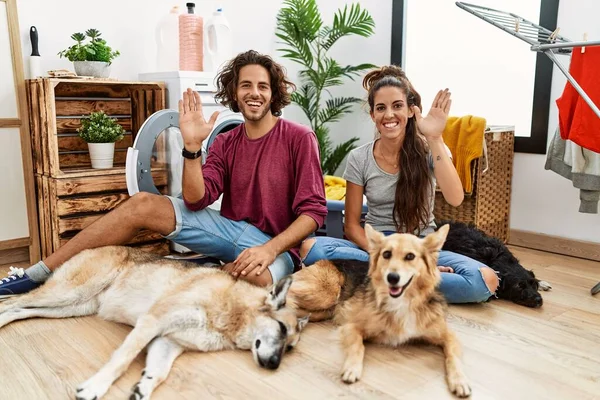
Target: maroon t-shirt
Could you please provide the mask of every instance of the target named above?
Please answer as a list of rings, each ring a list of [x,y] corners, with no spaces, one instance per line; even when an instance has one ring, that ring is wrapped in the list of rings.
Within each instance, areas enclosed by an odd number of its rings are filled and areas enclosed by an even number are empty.
[[[210,205],[222,194],[221,215],[235,221],[247,221],[272,237],[286,230],[299,215],[306,215],[314,219],[319,228],[323,225],[327,211],[323,177],[320,165],[318,143],[315,135],[308,127],[280,118],[270,132],[258,139],[252,140],[247,137],[244,123],[228,132],[218,135],[210,148],[206,163],[202,166],[205,185],[205,196],[196,203],[184,203],[192,211],[200,210]],[[290,251],[297,266],[300,260],[297,248]]]

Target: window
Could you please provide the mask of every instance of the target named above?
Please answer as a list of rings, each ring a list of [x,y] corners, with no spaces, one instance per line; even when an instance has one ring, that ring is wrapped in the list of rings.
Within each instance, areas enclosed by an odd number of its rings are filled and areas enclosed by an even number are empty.
[[[454,98],[451,114],[456,115],[472,114],[485,117],[489,125],[515,125],[515,152],[546,154],[553,63],[545,54],[531,51],[527,43],[457,7],[453,0],[393,0],[391,60],[393,64],[401,65],[424,99],[424,109],[427,110],[436,91],[446,84],[451,90]],[[558,10],[558,0],[479,0],[478,5],[511,12],[551,30],[555,30]]]

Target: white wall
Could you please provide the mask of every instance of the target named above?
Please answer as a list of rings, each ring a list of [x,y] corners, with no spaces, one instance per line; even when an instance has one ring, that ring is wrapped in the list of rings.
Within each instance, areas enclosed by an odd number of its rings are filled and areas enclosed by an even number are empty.
[[[0,241],[29,237],[29,231],[26,200],[20,137],[20,132],[18,128],[0,128],[0,172],[0,186],[2,189],[2,194],[0,198]]]
[[[0,201],[0,241],[29,237],[29,230],[27,218],[27,207],[25,196],[25,188],[19,128],[0,128],[0,183],[1,192]],[[11,44],[9,40],[9,35],[6,2],[0,2],[0,69],[2,73],[0,77],[0,119],[18,119],[18,97],[15,90]]]
[[[0,118],[18,118],[18,110],[17,105],[18,99],[15,92],[15,84],[14,79],[12,58],[10,56],[12,50],[8,32],[8,23],[7,6],[5,2],[0,2],[0,71],[2,71],[0,78]]]

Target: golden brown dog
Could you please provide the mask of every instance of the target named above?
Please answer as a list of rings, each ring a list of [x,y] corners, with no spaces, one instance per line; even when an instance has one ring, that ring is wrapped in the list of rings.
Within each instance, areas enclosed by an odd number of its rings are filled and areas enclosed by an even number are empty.
[[[437,263],[438,255],[448,232],[448,227],[444,226],[422,239],[411,234],[394,234],[386,237],[366,224],[365,229],[370,249],[370,263],[347,260],[321,261],[296,273],[288,295],[288,301],[294,303],[300,313],[310,314],[310,321],[332,318],[340,327],[341,340],[345,358],[342,370],[342,380],[347,383],[356,382],[362,375],[365,340],[395,347],[414,339],[419,339],[442,347],[445,355],[446,377],[450,391],[461,398],[470,396],[471,390],[461,364],[459,343],[446,323],[446,302],[436,288],[440,279]]]

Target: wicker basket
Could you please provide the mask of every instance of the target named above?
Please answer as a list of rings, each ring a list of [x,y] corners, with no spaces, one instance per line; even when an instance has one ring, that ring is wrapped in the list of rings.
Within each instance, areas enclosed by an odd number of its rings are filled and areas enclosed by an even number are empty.
[[[440,190],[436,191],[434,214],[436,222],[451,220],[474,224],[478,228],[490,235],[496,237],[506,243],[509,238],[509,220],[514,149],[514,131],[504,130],[500,131],[489,131],[484,134],[487,147],[487,164],[484,156],[474,162],[474,178],[472,194],[466,195],[462,204],[458,207],[453,207],[445,201]]]

